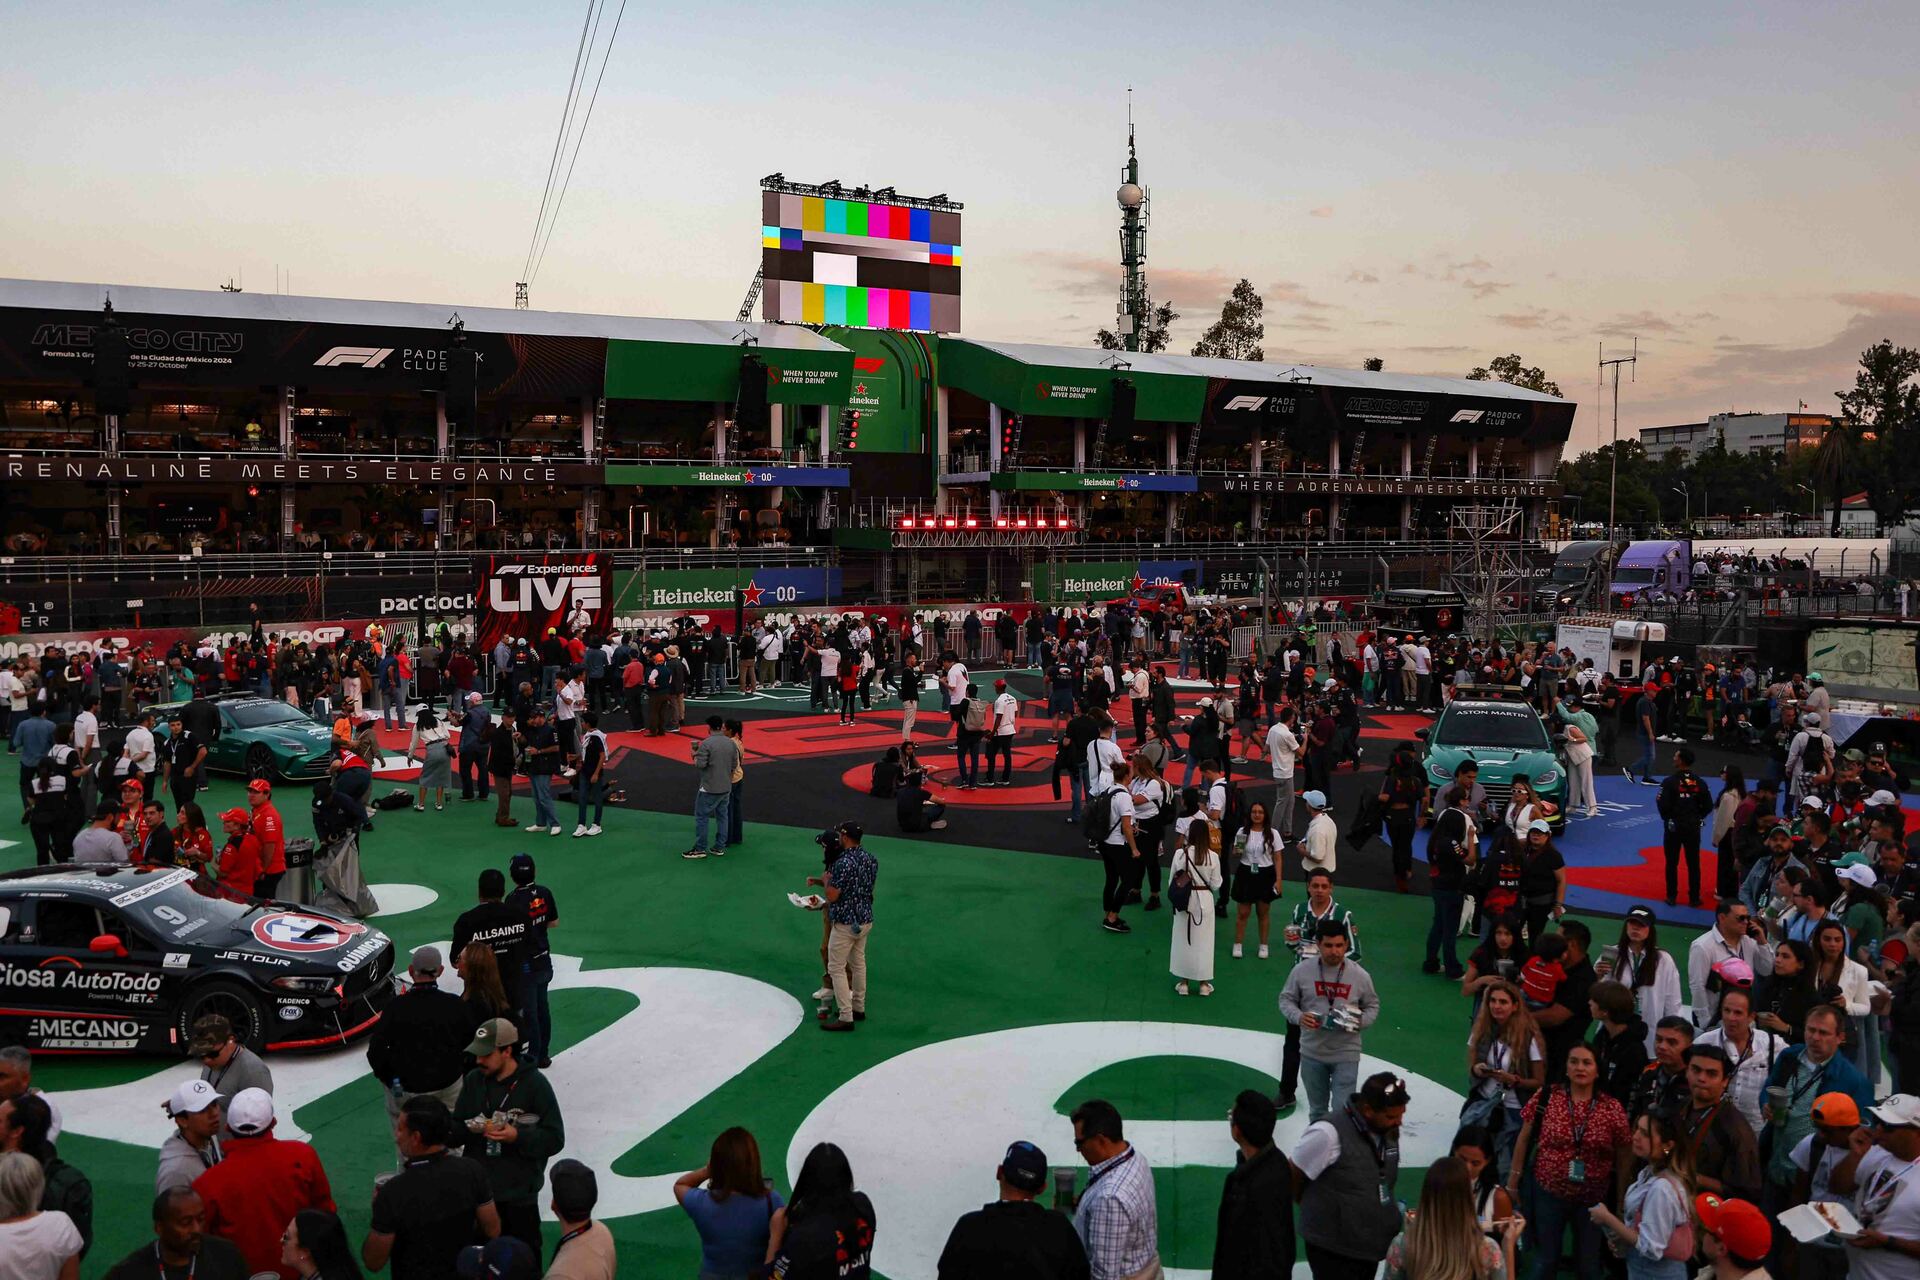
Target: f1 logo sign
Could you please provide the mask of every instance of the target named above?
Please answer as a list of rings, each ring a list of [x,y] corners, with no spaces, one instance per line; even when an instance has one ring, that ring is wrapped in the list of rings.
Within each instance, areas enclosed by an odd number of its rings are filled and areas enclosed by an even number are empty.
[[[1240,395],[1230,398],[1224,406],[1224,411],[1229,412],[1239,410],[1258,411],[1266,402],[1269,397]]]
[[[356,365],[369,369],[377,368],[393,353],[391,348],[336,346],[331,348],[314,362],[315,367],[335,367]]]
[[[602,601],[601,581],[598,573],[569,574],[519,576],[517,584],[508,578],[496,577],[489,582],[489,608],[502,613],[532,613],[536,602],[543,611],[557,614],[568,603],[591,612],[599,611]],[[516,584],[518,588],[511,599],[508,593]]]
[[[1464,423],[1471,424],[1480,423],[1486,411],[1478,409],[1460,409],[1455,412],[1450,419],[1450,423]]]

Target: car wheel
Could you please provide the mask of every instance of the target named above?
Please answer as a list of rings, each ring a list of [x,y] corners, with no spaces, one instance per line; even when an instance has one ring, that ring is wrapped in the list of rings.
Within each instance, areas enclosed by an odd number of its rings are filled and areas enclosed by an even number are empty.
[[[245,754],[244,761],[246,776],[251,780],[259,780],[274,781],[276,773],[270,748],[263,744],[256,743],[248,748]]]
[[[188,992],[180,1007],[179,1022],[180,1042],[183,1046],[190,1041],[193,1024],[203,1017],[217,1014],[227,1019],[237,1040],[250,1049],[260,1051],[265,1045],[266,1017],[257,999],[244,986],[228,981],[214,980],[197,985]]]

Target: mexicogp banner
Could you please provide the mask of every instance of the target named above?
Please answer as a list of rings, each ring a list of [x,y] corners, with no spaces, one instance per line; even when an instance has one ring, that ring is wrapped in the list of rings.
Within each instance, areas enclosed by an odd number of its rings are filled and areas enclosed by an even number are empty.
[[[836,567],[770,568],[744,567],[737,569],[705,570],[625,571],[615,574],[613,607],[617,618],[646,613],[733,610],[736,588],[741,590],[746,609],[771,609],[824,604],[841,597],[841,570]]]

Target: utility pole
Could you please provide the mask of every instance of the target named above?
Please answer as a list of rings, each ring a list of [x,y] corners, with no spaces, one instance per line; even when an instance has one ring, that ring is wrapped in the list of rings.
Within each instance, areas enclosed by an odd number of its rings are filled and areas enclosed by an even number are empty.
[[[1145,236],[1150,217],[1150,197],[1139,181],[1140,174],[1131,113],[1131,88],[1128,92],[1128,159],[1116,197],[1121,213],[1120,243],[1123,278],[1116,327],[1122,351],[1141,352],[1151,321],[1151,309],[1145,273]]]
[[[1633,355],[1608,359],[1604,354],[1604,342],[1600,343],[1597,384],[1599,390],[1599,379],[1604,379],[1607,369],[1611,366],[1613,397],[1612,442],[1610,450],[1610,471],[1607,539],[1610,548],[1615,540],[1619,433],[1618,429],[1619,403],[1619,372],[1622,364],[1634,369],[1637,365],[1637,335],[1633,340]],[[1630,379],[1637,380],[1637,369]]]

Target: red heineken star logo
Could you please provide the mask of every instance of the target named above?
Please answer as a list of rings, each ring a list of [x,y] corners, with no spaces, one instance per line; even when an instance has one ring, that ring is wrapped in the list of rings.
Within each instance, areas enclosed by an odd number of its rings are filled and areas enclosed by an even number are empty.
[[[856,385],[854,389],[856,394],[863,395],[867,394],[867,388],[864,382]]]
[[[741,592],[744,605],[748,607],[758,607],[764,590],[750,580]]]
[[[1146,584],[1144,577],[1136,576],[1131,581],[1131,593],[1136,594],[1141,592]]]

